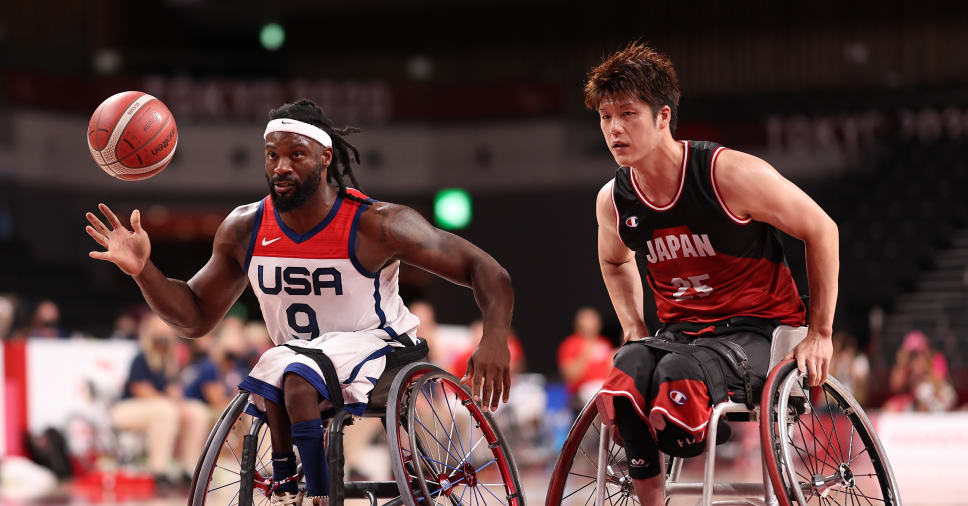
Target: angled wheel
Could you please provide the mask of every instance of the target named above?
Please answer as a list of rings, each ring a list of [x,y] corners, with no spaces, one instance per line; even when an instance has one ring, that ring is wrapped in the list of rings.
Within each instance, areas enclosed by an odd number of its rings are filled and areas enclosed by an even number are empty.
[[[804,388],[805,376],[797,370],[795,361],[787,360],[776,366],[767,379],[762,396],[761,441],[768,474],[781,506],[816,504],[821,505],[847,505],[860,504],[901,505],[896,481],[888,459],[871,423],[857,402],[839,382],[830,376],[821,387]]]
[[[195,470],[189,494],[189,505],[196,506],[265,505],[269,504],[268,488],[272,473],[271,460],[271,446],[268,425],[258,418],[244,413],[249,393],[243,392],[237,395],[222,414],[209,436]]]
[[[555,466],[546,500],[546,506],[580,506],[594,504],[598,490],[596,480],[598,465],[598,455],[602,425],[594,397],[584,407],[569,432]],[[613,440],[608,443],[607,465],[605,472],[605,504],[617,506],[638,505],[639,501],[635,493],[628,471],[629,467],[624,448]]]
[[[407,504],[497,505],[524,506],[523,492],[513,458],[493,419],[472,402],[470,394],[456,377],[439,368],[426,364],[412,364],[398,374],[388,402],[387,424],[390,429],[390,441],[394,473],[401,491],[407,490],[411,493],[402,495]]]

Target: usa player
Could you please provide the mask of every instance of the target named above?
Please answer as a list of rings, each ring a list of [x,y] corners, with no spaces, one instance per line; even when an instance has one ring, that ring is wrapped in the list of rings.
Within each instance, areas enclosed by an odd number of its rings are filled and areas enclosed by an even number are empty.
[[[198,337],[210,332],[249,283],[256,294],[275,347],[267,351],[239,387],[252,393],[255,407],[268,415],[273,452],[273,479],[280,484],[272,498],[273,504],[299,504],[302,500],[291,477],[297,473],[293,442],[299,451],[307,486],[306,494],[316,504],[326,501],[328,482],[322,448],[324,434],[317,402],[328,395],[327,388],[341,388],[347,409],[360,414],[392,348],[413,345],[420,321],[408,311],[398,294],[398,271],[401,260],[471,289],[484,317],[484,337],[468,363],[467,381],[476,400],[495,410],[502,398],[507,403],[510,384],[509,355],[507,344],[513,301],[509,274],[491,256],[467,241],[437,229],[409,207],[376,201],[345,184],[344,177],[356,186],[350,165],[351,155],[358,164],[358,151],[343,138],[356,129],[337,129],[314,102],[305,99],[273,110],[265,132],[265,173],[270,196],[235,209],[218,228],[210,261],[187,282],[166,278],[150,260],[150,243],[136,209],[130,217],[132,231],[125,228],[105,204],[98,205],[110,227],[89,212],[87,232],[107,251],[91,251],[91,257],[112,262],[135,279],[150,307],[183,336]],[[335,364],[341,385],[326,385],[317,362],[281,344],[300,339],[299,346],[323,351]]]
[[[677,76],[668,58],[643,44],[635,43],[603,60],[590,74],[585,89],[586,106],[598,113],[603,136],[620,169],[601,189],[597,197],[598,247],[602,276],[628,342],[616,355],[613,369],[603,386],[601,408],[616,423],[630,462],[630,476],[642,504],[664,505],[663,475],[658,451],[685,457],[700,454],[711,405],[731,395],[736,402],[751,398],[753,389],[763,385],[769,360],[771,331],[779,324],[802,326],[807,316],[786,262],[777,229],[805,241],[811,303],[809,334],[792,352],[812,387],[825,381],[832,352],[831,336],[839,267],[837,226],[812,199],[761,159],[705,141],[675,140],[679,91]],[[635,257],[648,267],[644,277],[653,291],[662,328],[651,336],[643,317],[643,287]]]

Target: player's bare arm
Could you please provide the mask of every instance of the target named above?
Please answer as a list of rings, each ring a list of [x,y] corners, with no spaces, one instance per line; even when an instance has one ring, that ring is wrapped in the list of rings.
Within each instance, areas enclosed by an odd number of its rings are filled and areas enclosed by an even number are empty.
[[[612,303],[623,329],[624,341],[637,340],[650,334],[644,322],[643,291],[640,274],[632,251],[628,249],[619,237],[616,227],[616,214],[611,196],[613,181],[609,181],[599,191],[596,202],[596,213],[598,224],[598,253],[601,271]]]
[[[809,329],[807,338],[797,346],[792,354],[797,360],[800,368],[808,373],[808,382],[812,387],[825,382],[832,353],[831,334],[838,289],[839,255],[839,237],[837,225],[806,193],[782,176],[766,162],[752,155],[725,149],[717,158],[715,174],[716,184],[728,209],[735,215],[743,219],[750,217],[755,220],[767,223],[803,241],[805,245],[810,297]]]
[[[510,356],[507,345],[513,306],[513,294],[509,274],[493,257],[464,239],[433,227],[417,212],[405,206],[379,202],[375,204],[361,216],[358,253],[360,261],[366,269],[375,272],[388,263],[397,260],[428,271],[457,284],[471,288],[482,313],[484,325],[484,334],[481,343],[470,359],[464,380],[469,382],[475,399],[495,410],[502,398],[507,403],[510,386]]]
[[[86,228],[87,233],[107,251],[91,251],[90,257],[115,263],[121,270],[134,278],[150,307],[181,335],[187,337],[199,337],[208,333],[221,319],[245,288],[247,280],[242,268],[248,239],[253,225],[257,204],[238,207],[223,222],[215,235],[212,258],[188,282],[167,278],[150,260],[150,240],[140,221],[140,213],[136,209],[131,216],[131,231],[122,224],[108,206],[100,204],[99,209],[108,221],[110,228],[89,211],[86,216],[91,225]]]

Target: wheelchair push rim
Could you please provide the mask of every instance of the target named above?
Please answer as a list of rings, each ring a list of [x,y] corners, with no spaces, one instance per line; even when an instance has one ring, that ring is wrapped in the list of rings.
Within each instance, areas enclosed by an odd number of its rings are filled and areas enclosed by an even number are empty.
[[[189,506],[227,506],[237,504],[248,504],[258,506],[269,505],[272,469],[271,464],[271,445],[268,426],[263,420],[245,413],[248,397],[248,393],[239,393],[225,410],[213,429],[205,445],[190,488]],[[253,460],[252,475],[243,477],[242,463],[246,450]],[[253,447],[245,448],[244,440],[247,435]]]
[[[423,478],[416,480],[422,496],[429,502],[423,504],[463,504],[479,506],[496,505],[522,506],[524,502],[516,466],[504,440],[491,417],[472,401],[470,394],[457,378],[446,372],[438,369],[415,379],[408,401],[406,425],[410,449],[400,447],[401,458],[412,463],[416,475]]]
[[[816,504],[829,505],[852,504],[898,505],[900,501],[896,481],[890,464],[870,421],[844,386],[830,376],[821,387],[804,388],[806,375],[798,370],[792,360],[775,367],[764,388],[763,415],[761,422],[761,435],[768,474],[782,506]]]
[[[598,415],[598,406],[594,397],[584,407],[569,432],[560,453],[553,472],[546,500],[546,506],[572,505],[578,506],[594,504],[597,489],[596,478],[601,421]],[[639,505],[639,501],[628,473],[628,461],[623,447],[612,440],[609,444],[609,450],[605,479],[606,488],[605,495],[606,504],[617,506]]]

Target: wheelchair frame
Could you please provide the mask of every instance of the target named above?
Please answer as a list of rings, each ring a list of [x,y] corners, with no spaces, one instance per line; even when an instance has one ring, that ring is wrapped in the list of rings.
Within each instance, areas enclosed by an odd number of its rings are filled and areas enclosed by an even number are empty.
[[[749,409],[747,405],[727,400],[714,405],[707,426],[704,470],[702,482],[679,482],[684,458],[673,457],[668,464],[665,486],[666,504],[675,496],[701,496],[700,504],[704,506],[719,505],[755,505],[774,506],[780,504],[773,487],[769,466],[777,464],[775,459],[769,460],[765,457],[766,448],[762,448],[764,455],[760,460],[763,478],[763,483],[731,483],[714,481],[715,469],[716,441],[719,421],[725,417],[730,420],[729,414],[741,415],[733,421],[761,422],[761,404]],[[801,341],[806,337],[807,327],[778,326],[774,331],[771,346],[769,372],[773,373],[779,370],[784,357]],[[606,505],[606,474],[608,467],[609,447],[613,439],[614,424],[602,421],[599,432],[595,481],[596,489],[595,506]],[[889,463],[885,459],[882,464],[887,474],[886,478],[896,491],[896,483]],[[761,423],[760,445],[768,444],[769,438],[763,435],[766,425]],[[713,496],[726,496],[734,499],[713,502]],[[802,389],[794,383],[793,390],[806,397]],[[874,434],[874,440],[879,452],[884,452]],[[590,401],[586,408],[599,401],[600,396]],[[837,381],[830,378],[838,388],[844,389]],[[554,504],[553,499],[549,494],[548,505]],[[900,504],[899,497],[893,497],[895,504]],[[864,415],[862,420],[870,424]],[[554,473],[560,472],[557,465]],[[557,478],[553,474],[552,484]],[[764,390],[764,398],[768,393]]]

